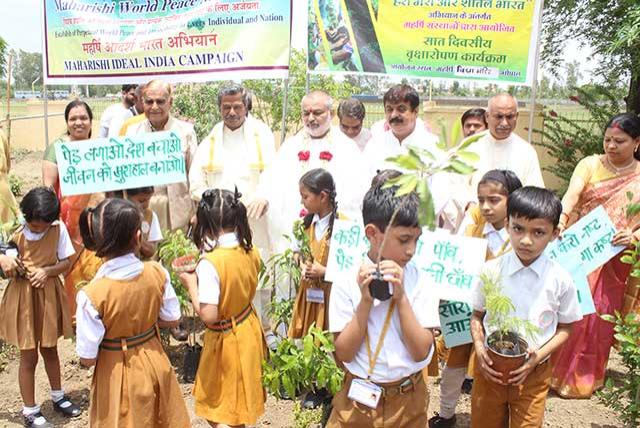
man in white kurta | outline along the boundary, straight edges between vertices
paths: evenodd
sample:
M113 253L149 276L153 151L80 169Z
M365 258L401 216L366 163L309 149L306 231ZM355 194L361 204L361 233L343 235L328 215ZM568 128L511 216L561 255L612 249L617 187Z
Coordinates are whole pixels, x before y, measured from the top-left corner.
M143 100L146 119L131 125L127 127L126 136L136 135L144 133L164 131L173 131L181 138L183 151L185 158L185 169L188 174L197 146L197 138L192 124L176 119L169 114L172 105L171 86L159 80L153 80L145 88L143 94ZM194 206L189 193L189 182L185 182L154 186L154 195L151 200L150 207L157 214L162 230L168 230L187 229L194 211Z
M135 100L135 92L138 85L131 84L122 85L122 102L108 106L104 111L101 116L99 135L102 138L115 135L118 136L117 132L119 128L114 130L113 128L118 126L117 124L111 125L114 121L119 122L119 117L128 113L130 108L134 106Z
M210 133L198 146L189 174L190 191L192 199L197 202L201 199L202 193L208 189L222 189L233 191L237 187L242 194L242 201L249 209L252 205L261 174L272 162L275 156L275 146L273 134L266 124L248 115L247 107L249 94L242 86L231 86L221 90L219 97L219 106L223 121L216 124ZM267 226L266 217L249 219L253 235L253 242L259 250L264 261L272 254Z
M544 187L544 183L537 154L534 148L531 144L514 133L518 116L517 101L512 95L505 93L496 95L489 100L486 115L486 119L488 126L481 139L471 145L469 149L478 154L481 159L475 164L476 170L470 179L469 200L476 200L477 184L485 173L493 169L509 169L516 174L524 186L531 186Z
M340 102L337 112L341 131L348 137L355 141L359 149L363 151L372 136L370 130L363 126L366 112L364 105L360 100L354 98L350 98Z
M354 141L345 136L338 128L331 126L331 114L332 100L325 92L315 91L305 96L302 101L302 106L304 129L295 136L286 140L277 153L275 160L265 171L261 177L258 192L262 199L262 210L249 210L252 215L267 213L269 224L269 229L277 251L282 251L289 245L283 234L290 235L294 221L299 218L302 207L299 190L299 179L306 172L314 168L324 168L331 173L336 184L338 211L352 219L359 218L361 202L370 182L361 154Z
M438 137L426 130L418 120L420 102L418 93L410 85L396 85L388 90L383 99L385 111L385 119L389 126L389 130L376 133L366 147L364 153L369 169L369 179L373 178L378 171L386 169L402 169L396 165L387 161L387 158L408 153L410 147L427 150L436 156L443 153L436 145L438 141ZM431 177L429 181L429 187L433 197L436 215L439 215L455 193L451 191L455 183L453 174L440 173Z

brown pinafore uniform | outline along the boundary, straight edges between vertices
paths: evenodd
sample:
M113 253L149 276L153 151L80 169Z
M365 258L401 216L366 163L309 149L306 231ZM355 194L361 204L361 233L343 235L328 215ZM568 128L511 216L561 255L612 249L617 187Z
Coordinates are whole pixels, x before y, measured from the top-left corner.
M220 292L218 308L219 320L216 324L224 327L224 331L217 331L207 328L204 337L204 344L193 390L195 401L195 414L210 421L230 425L255 424L260 416L264 413L265 391L262 385L262 364L265 353L264 338L261 323L251 305L257 287L260 264L260 255L255 247L247 253L240 245L232 248L217 248L205 254L199 263L211 263L215 268L220 280ZM206 282L201 280L199 287L207 287ZM245 318L239 314L249 314Z
M0 336L7 342L23 350L35 349L39 346L45 348L57 347L58 338L62 336L67 338L72 336L71 318L63 285L58 276L48 278L46 285L42 288L33 288L27 278L13 278L6 288L0 304ZM60 233L59 225L55 221L39 241L29 241L23 233L23 226L17 230L12 240L17 244L22 261L28 270L33 271L38 268L55 265L59 261L57 257L57 249Z
M328 329L328 314L330 293L332 283L320 280L302 278L294 306L292 318L288 334L292 338L302 338L308 333L308 329L312 324L324 331ZM327 230L319 242L315 237L315 223L311 223L306 232L309 237L309 244L314 260L324 266L327 265L329 253L329 243L331 238ZM323 290L324 294L324 303L307 302L307 290L312 288L318 288Z
M190 427L190 419L173 369L159 339L156 324L162 304L166 277L165 272L157 262L147 262L140 276L131 280L115 280L104 277L93 281L83 289L100 316L105 328L105 334L97 359L91 390L90 424L96 427ZM131 339L125 346L119 338L145 337L138 340Z

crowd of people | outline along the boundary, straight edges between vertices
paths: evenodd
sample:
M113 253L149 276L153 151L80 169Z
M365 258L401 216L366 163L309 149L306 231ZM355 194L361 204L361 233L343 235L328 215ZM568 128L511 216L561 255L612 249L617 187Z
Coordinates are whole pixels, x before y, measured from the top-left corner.
M191 230L200 256L194 271L179 273L197 315L207 327L193 392L196 414L218 427L253 425L264 412L265 394L262 384L262 363L278 342L266 312L273 293L278 300L290 297L280 291L257 287L261 262L293 245L285 237L301 217L312 257L300 260L302 274L287 334L293 339L305 336L312 324L334 334L336 362L346 375L342 388L334 397L327 427L399 426L444 428L455 426L457 401L465 385L471 384L473 427L541 427L549 388L568 398L586 398L603 384L609 353L614 342L612 326L595 314L582 316L572 276L543 253L548 243L593 209L602 205L617 228L611 243L627 247L640 237L638 220L624 216L627 193L640 194L640 119L631 113L614 116L604 128L603 151L579 161L562 201L545 187L534 147L515 133L519 102L504 92L489 98L486 108L471 108L459 119L464 137L479 136L468 148L479 156L470 176L441 172L428 178L438 226L450 233L487 239L486 271L498 275L519 316L539 327L524 364L511 372L507 381L495 370L486 346L491 315L479 286L473 290L472 343L445 350L440 331L438 291L430 276L412 261L421 232L417 193L396 197L396 187L384 184L404 172L388 158L416 149L438 153L438 139L420 117L420 99L416 89L404 84L391 87L383 96L385 118L365 129L365 107L358 99L343 99L336 107L330 95L318 90L307 93L301 101L302 130L276 147L272 130L251 113L251 93L237 84L220 89L217 102L222 119L199 144L192 124L172 114L172 86L157 79L143 85L123 85L123 102L107 110L101 119L99 137L128 136L169 130L180 136L188 179L181 183L74 196L61 195L55 147L62 142L91 140L93 113L86 101L74 100L64 110L67 132L48 146L42 164L42 186L29 190L20 203L21 223L12 238L14 253L0 255L0 269L10 280L0 304L0 337L20 349L19 381L26 427L50 426L35 399L35 376L39 353L44 361L55 409L68 417L78 416L82 409L63 392L57 348L57 339L75 334L77 353L83 366L95 366L90 399L91 426L180 427L191 424L174 372L159 339L159 328L170 328L175 338L182 339L180 307L167 270L153 260L164 231ZM324 279L335 219L362 220L370 249L356 277L331 283ZM587 277L598 314L612 312L624 308L637 311L636 284L629 279L630 267L615 257ZM0 158L1 222L16 216L15 201L6 187L9 154L4 143ZM436 375L442 365L440 410L429 419L426 377ZM370 286L378 280L388 283L386 294L372 293Z

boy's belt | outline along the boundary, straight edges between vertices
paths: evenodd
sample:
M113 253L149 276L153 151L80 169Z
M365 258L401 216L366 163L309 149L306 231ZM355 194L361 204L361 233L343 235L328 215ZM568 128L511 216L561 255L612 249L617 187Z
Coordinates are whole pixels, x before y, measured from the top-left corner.
M217 332L226 332L232 330L235 326L239 325L247 319L252 312L252 307L249 303L239 314L228 319L221 320L211 324L206 325L208 329Z
M385 383L372 382L382 389L382 397L390 397L398 395L401 395L414 390L416 385L424 381L424 377L422 371L419 371L397 381ZM356 378L356 376L351 375L352 378Z
M110 351L119 351L123 350L125 351L130 348L134 348L147 342L158 334L156 324L144 332L138 335L125 338L107 339L103 339L99 349Z

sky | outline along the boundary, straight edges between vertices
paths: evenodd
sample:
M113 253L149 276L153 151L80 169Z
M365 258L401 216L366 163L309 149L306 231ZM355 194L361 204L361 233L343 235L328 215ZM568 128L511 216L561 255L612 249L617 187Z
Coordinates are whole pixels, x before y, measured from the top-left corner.
M0 35L8 44L11 49L20 49L30 52L42 52L41 4L43 0L0 0ZM303 0L295 0L293 13L292 46L297 49L303 49L306 44L306 7L301 7L307 3ZM594 63L588 61L584 48L580 49L575 41L570 41L565 50L566 62L577 60L581 65L580 69L583 75L583 83L591 80L591 71L594 67Z

